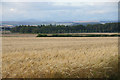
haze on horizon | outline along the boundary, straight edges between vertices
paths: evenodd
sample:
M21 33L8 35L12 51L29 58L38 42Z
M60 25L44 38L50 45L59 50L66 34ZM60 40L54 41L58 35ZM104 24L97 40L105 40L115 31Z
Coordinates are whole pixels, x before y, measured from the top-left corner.
M118 3L116 2L2 2L2 21L29 21L27 20L35 21L47 21L45 22L52 21L57 21L55 22L64 21L109 21L107 20L111 21L118 20Z

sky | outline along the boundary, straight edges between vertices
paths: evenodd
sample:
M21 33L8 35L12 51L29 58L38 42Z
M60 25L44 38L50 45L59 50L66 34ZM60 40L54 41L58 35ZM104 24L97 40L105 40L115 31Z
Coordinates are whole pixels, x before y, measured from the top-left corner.
M3 0L0 6L2 5L2 8L1 7L0 10L2 9L2 14L1 12L0 14L2 15L2 21L54 21L58 22L69 21L109 21L118 20L118 4L117 0L115 1L109 0L109 2L104 0L105 1L98 2L94 0L90 2L86 1L88 0L83 1L69 0L64 1L56 0L57 1L49 0L45 1L41 0L37 1L39 0L33 2L33 0L26 0L22 1L18 0Z

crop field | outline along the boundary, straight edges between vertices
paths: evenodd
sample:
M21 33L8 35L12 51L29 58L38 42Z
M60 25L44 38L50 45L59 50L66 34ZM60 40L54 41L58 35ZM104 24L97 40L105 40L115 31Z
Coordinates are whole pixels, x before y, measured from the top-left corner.
M110 77L114 77L117 75L118 67L118 38L116 37L3 37L2 40L2 77L5 78L99 78Z
M1 35L0 36L7 37L35 37L39 34L28 34L14 33L10 33L9 31L3 32L4 31L0 32L1 33L5 33ZM58 34L66 35L64 34L77 35L89 35L87 34L96 35L94 34L99 35L117 35L119 33L55 33ZM53 35L51 34L46 34L49 35Z

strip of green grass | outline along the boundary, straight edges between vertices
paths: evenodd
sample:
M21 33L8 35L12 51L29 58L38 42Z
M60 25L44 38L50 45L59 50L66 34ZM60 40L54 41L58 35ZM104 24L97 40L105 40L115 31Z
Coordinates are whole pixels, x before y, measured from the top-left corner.
M37 37L119 37L120 35L116 34L109 35L105 34L90 34L78 35L66 34L54 34L50 35L44 34L38 34Z

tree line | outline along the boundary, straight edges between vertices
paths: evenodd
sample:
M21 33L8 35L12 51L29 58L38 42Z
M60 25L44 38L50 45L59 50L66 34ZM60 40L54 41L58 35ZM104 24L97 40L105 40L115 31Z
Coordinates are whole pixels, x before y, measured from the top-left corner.
M73 25L69 26L61 25L51 25L53 24L47 25L40 25L36 26L24 25L20 25L12 28L9 30L13 33L86 33L99 32L103 33L112 32L118 32L118 24L120 23L108 23L104 24L93 24L95 25L89 24L85 26L83 25Z

